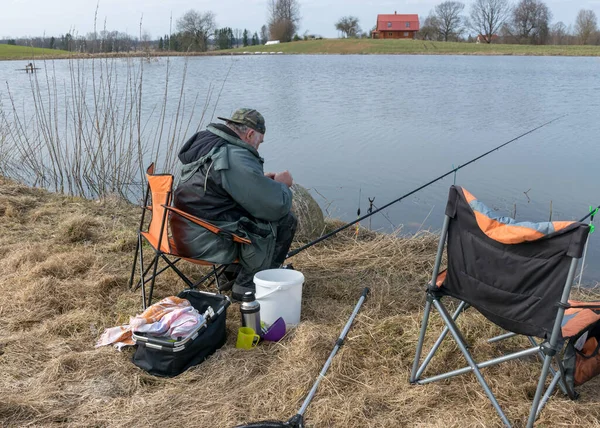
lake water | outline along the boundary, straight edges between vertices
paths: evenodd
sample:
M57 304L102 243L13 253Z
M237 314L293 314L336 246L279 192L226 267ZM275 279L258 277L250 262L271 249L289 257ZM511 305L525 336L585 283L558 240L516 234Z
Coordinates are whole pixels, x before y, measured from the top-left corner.
M254 55L229 57L170 58L171 84L176 88L181 84L182 70L187 61L185 91L188 101L198 95L202 103L211 87L213 91L202 126L208 123L212 115L228 115L239 106L252 106L266 117L267 133L259 152L266 158L265 170L274 171L289 169L298 183L308 188L328 214L348 221L355 219L358 205L365 214L369 196L378 207L496 146L561 115L565 117L457 172L456 181L501 215L515 215L518 220L548 221L552 203L552 218L568 220L584 217L590 205L600 205L599 178L595 168L600 156L600 58L435 56L302 56ZM403 233L413 233L421 228L440 229L449 185L455 180L450 176L372 218L371 228L389 231L403 223ZM143 110L151 124L163 96L167 58L145 64ZM14 70L25 65L21 62L0 62L0 79L7 82L20 110L30 109L30 75ZM600 237L594 234L591 239L584 281L600 281ZM45 63L46 70L53 67L58 83L70 80L67 60ZM168 98L170 112L177 108L179 95L175 89ZM200 108L193 115L188 137L200 123ZM7 97L5 86L0 89L0 100L6 109Z

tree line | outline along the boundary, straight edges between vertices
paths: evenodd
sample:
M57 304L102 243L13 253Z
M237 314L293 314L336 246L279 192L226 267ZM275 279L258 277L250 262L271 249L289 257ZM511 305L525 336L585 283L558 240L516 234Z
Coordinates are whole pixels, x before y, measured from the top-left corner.
M40 48L57 49L74 52L81 52L90 53L95 52L112 53L136 51L151 43L148 39L149 34L143 34L142 37L136 37L123 32L103 30L98 32L91 32L85 35L80 35L73 33L66 33L56 37L43 37L23 38L0 40L0 43L5 43L12 45L30 46Z
M459 1L445 1L437 5L424 20L420 20L422 24L420 30L415 36L420 39L438 41L472 41L476 38L485 43L550 44L600 44L600 36L597 17L594 11L583 9L579 11L574 25L567 26L561 21L551 24L553 14L543 0L521 0L514 4L507 0L474 0L470 7L469 13L465 14L465 4ZM342 17L335 23L335 27L343 38L369 38L377 26L368 31L361 30L358 17L349 15Z
M40 37L0 40L0 43L4 43L87 53L106 53L144 50L175 51L206 51L210 49L229 49L235 47L263 44L270 40L286 42L301 38L297 34L301 17L299 0L268 0L267 6L268 20L259 30L238 29L217 26L215 14L211 11L189 10L176 20L175 32L153 40L149 33L143 33L138 37L125 33L107 30L80 35L69 33L56 37Z
M543 0L519 0L514 4L509 0L473 0L466 12L466 5L459 1L449 0L438 4L421 23L420 29L416 35L417 39L436 41L477 41L486 43L557 44L600 44L597 15L591 10L580 10L573 26L561 22L551 23L553 14ZM175 32L153 40L147 32L136 37L126 33L105 30L86 34L82 36L68 33L55 37L46 37L0 40L4 43L88 53L100 52L105 53L145 50L174 51L205 51L263 44L270 40L289 41L313 38L306 33L300 38L298 32L301 19L299 0L267 0L267 22L257 31L218 26L213 11L189 10L176 20ZM361 30L358 17L345 15L334 24L342 37L370 37L376 26L369 31Z
M473 41L473 33L484 43L495 42L525 44L600 44L597 16L593 10L579 10L574 26L568 26L561 22L551 23L553 15L547 5L541 0L521 0L514 4L507 0L474 0L470 7L469 14L465 13L465 4L459 1L445 1L437 5L421 23L420 30L415 36L419 39L437 41ZM335 23L335 28L340 32L342 37L371 37L370 33L362 32L358 18L354 16L344 16Z
M474 0L468 14L463 14L465 10L465 4L458 1L446 1L437 5L423 22L420 31L419 37L423 39L443 41L458 41L465 40L470 41L471 31L485 43L497 42L519 44L600 44L600 38L596 14L591 10L580 10L573 26L568 26L561 22L551 24L553 16L552 12L543 0L520 0L514 4L507 0Z
M263 44L268 40L266 25L258 32L251 34L248 29L216 28L213 24L194 30L187 29L153 39L148 33L142 33L141 38L126 33L115 31L109 31L91 32L85 35L80 35L68 33L55 37L41 37L0 40L0 44L28 46L51 49L59 49L72 52L85 53L108 53L131 52L148 50L169 51L205 51L209 49L226 49L243 46ZM192 10L193 14L198 13Z
M184 51L206 51L211 48L218 49L227 49L235 47L264 44L269 40L278 40L282 42L288 42L300 38L297 34L301 18L299 0L268 0L267 5L268 22L261 26L260 30L252 32L247 29L233 29L229 27L218 28L214 13L210 11L202 12L190 10L176 21L176 33L168 37L168 43L163 39L162 47L167 50Z

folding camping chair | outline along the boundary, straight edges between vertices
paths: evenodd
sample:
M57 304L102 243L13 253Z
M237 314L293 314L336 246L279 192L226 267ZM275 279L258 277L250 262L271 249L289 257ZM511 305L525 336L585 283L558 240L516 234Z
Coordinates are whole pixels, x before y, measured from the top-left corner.
M431 281L426 288L427 299L410 380L412 384L424 384L466 373L473 372L505 425L511 425L479 369L526 356L539 355L543 357L543 366L526 426L531 427L557 385L573 399L577 398L573 388L600 373L600 359L598 352L600 337L600 302L582 302L568 301L578 262L582 254L589 232L589 225L577 222L518 223L509 218L495 218L492 212L466 190L456 186L451 186ZM495 342L518 334L527 336L531 344L531 348L479 363L475 362L455 321L469 307L473 307L489 320L509 332L489 340ZM422 378L423 373L449 331L468 362L466 367L428 378ZM432 305L437 310L445 324L444 329L421 365L420 360ZM442 302L444 296L454 297L461 302L452 316ZM445 245L447 248L447 270L439 273ZM548 371L552 372L552 381L542 397ZM556 371L551 365L553 358L557 367ZM543 339L539 343L534 337Z
M220 228L208 222L174 207L170 206L172 198L172 189L174 178L171 174L154 174L154 164L151 164L145 173L148 183L142 208L142 214L138 231L138 236L129 285L132 288L138 260L139 266L140 279L134 289L141 288L142 304L144 309L151 304L156 277L161 273L170 268L184 281L189 288L196 288L208 279L213 276L217 284L217 288L220 292L219 276L227 265L222 265L208 261L178 255L173 240L169 235L169 213L180 216L206 229L215 234L242 245L250 245L251 241ZM192 282L175 264L182 260L198 265L211 267L211 271L196 282ZM143 246L143 239L154 249L154 257L148 266L144 267ZM151 217L147 231L143 230L146 211L151 212ZM158 264L162 259L167 265L158 271ZM150 288L147 300L145 286L150 281ZM152 274L149 278L145 277L152 268ZM151 198L151 205L147 204Z

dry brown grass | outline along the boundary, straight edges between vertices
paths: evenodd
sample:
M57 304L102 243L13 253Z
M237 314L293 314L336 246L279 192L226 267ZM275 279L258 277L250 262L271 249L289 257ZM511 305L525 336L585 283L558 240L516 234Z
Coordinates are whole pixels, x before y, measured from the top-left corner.
M236 304L228 310L228 343L207 361L174 379L155 378L131 364L132 348L121 353L111 348L94 349L94 343L104 328L123 323L139 310L139 296L126 289L139 210L115 200L101 203L57 196L0 179L0 371L0 426L148 426L159 425L228 427L247 420L288 418L297 411L365 286L371 286L371 293L306 415L309 426L327 427L472 426L499 426L499 419L472 375L422 387L407 384L424 300L423 286L430 271L436 246L434 236L425 233L408 240L363 232L358 242L348 235L334 239L294 257L293 264L306 275L301 325L279 343L261 345L252 352L234 349L235 333L240 321ZM511 421L525 421L540 365L534 359L483 370ZM558 393L544 410L538 426L600 426L597 392L600 385L597 379L581 388L582 398L573 403ZM524 345L520 338L491 346L484 339L500 331L472 312L458 322L480 360ZM432 364L431 371L465 365L452 341L448 341ZM180 291L184 284L173 275L163 275L157 286L159 297ZM441 327L439 319L434 317L433 326Z

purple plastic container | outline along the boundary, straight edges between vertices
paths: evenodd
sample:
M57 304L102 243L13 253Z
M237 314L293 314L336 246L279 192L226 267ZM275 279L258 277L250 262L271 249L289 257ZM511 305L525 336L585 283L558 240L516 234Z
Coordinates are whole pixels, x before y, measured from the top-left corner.
M284 319L280 317L267 329L263 336L263 340L269 341L276 342L283 338L286 332L286 325Z

